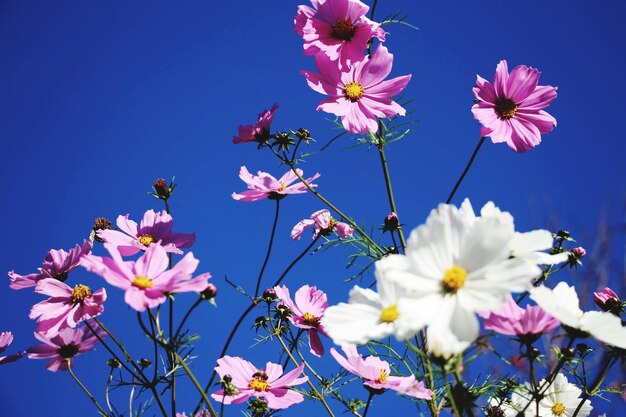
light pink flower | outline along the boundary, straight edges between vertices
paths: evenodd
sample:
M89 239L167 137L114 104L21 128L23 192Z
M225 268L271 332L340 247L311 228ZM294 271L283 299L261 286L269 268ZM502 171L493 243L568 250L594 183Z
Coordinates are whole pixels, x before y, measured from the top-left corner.
M118 216L116 223L118 228L123 232L115 230L99 230L97 234L103 241L112 244L117 247L122 256L131 256L149 247L154 243L163 246L166 252L180 254L184 253L178 248L188 248L192 246L196 238L195 234L172 233L173 217L164 210L158 213L151 209L145 212L142 220L138 226L135 221L129 220L129 215L122 216Z
M351 133L359 133L376 132L378 128L378 118L392 117L398 114L405 115L405 109L390 98L405 89L411 77L410 75L402 76L384 81L391 71L393 63L393 55L389 53L385 46L380 45L370 59L366 56L355 62L347 70L343 71L324 54L316 54L315 61L319 74L308 71L301 71L307 80L308 85L314 90L330 97L318 104L317 111L322 110L340 117L344 128Z
M125 262L116 248L108 243L104 245L109 252L112 258L91 255L85 256L81 261L81 265L88 270L101 276L110 284L125 291L125 301L135 310L142 312L147 308L153 308L165 302L168 293L200 292L208 286L209 273L204 273L192 279L192 275L195 271L199 262L190 251L183 258L170 269L168 269L169 260L165 249L159 245L151 245L136 262Z
M341 348L347 357L342 356L333 348L329 349L332 355L340 365L350 372L364 379L364 385L374 390L392 389L408 396L423 399L431 399L433 394L431 390L425 388L423 382L417 382L413 374L407 377L394 376L390 376L390 368L389 363L374 356L369 356L363 360L362 355L358 354L356 346L344 344Z
M541 307L528 305L525 309L519 307L510 294L507 300L501 308L495 311L484 313L479 313L485 320L483 324L486 329L492 330L500 334L515 336L530 336L542 334L559 326L561 322L544 311Z
M297 194L306 193L307 189L306 185L299 181L298 183L290 186L291 182L298 181L296 174L289 170L278 180L270 174L260 171L255 176L250 173L245 166L241 166L239 177L247 184L249 189L240 193L232 193L232 198L236 200L247 202L257 201L266 198L277 200L283 198L289 194ZM311 182L318 178L321 174L317 173L305 180L311 187L318 187ZM302 176L304 171L297 169L298 175Z
M23 276L11 271L8 274L10 278L10 288L17 290L36 286L38 281L47 278L53 278L63 282L68 278L68 273L78 267L80 258L84 255L91 253L91 243L85 240L82 245L77 245L67 252L62 249L54 250L50 250L44 260L38 273L34 273Z
M320 322L325 310L328 306L327 296L323 291L319 290L314 286L312 287L305 285L296 291L295 296L295 302L291 299L289 289L285 286L278 286L274 287L277 297L281 299L280 303L292 310L288 320L296 327L307 330L308 334L310 350L312 354L319 357L324 354L324 348L318 333L325 335L323 327Z
M338 222L333 218L328 210L322 209L312 214L309 219L304 219L295 225L291 232L291 238L295 240L299 240L305 230L310 227L315 226L315 230L313 236L313 240L319 236L327 236L334 231L342 238L351 237L353 234L353 229L346 223L342 222Z
M38 282L35 292L52 297L33 306L29 318L37 319L38 325L36 331L49 337L56 335L65 328L69 327L74 328L81 322L99 315L104 311L103 304L107 297L104 287L94 293L89 287L82 284L76 285L73 289L64 283L53 279L45 279Z
M218 365L215 369L221 379L228 377L232 379L231 383L235 392L227 393L222 389L211 394L213 399L223 404L236 404L241 403L253 396L264 399L270 409L284 409L303 401L303 395L289 388L290 386L299 385L308 381L308 377L298 377L302 372L304 365L302 364L297 368L282 376L283 370L282 365L267 362L264 370L258 369L248 361L238 357L225 356L217 360Z
M13 336L11 332L0 332L0 355L13 341ZM20 352L16 354L4 356L0 356L0 365L8 363L13 362L19 359L23 356L25 352Z
M594 292L594 301L603 311L608 312L618 312L622 310L622 302L617 294L613 290L606 286L601 292Z
M251 125L240 125L238 128L238 135L233 137L233 144L252 142L264 143L270 137L270 127L276 111L280 105L277 102L269 111L265 110L258 114L258 118L256 123Z
M522 65L518 66L509 74L506 60L502 60L497 66L493 85L478 75L473 91L478 102L472 107L473 117L483 125L480 132L482 137L489 136L493 143L499 143L506 142L510 148L517 152L525 152L541 143L541 135L552 131L557 122L555 118L543 110L557 97L557 87L537 85L541 73L536 69Z
M314 9L304 5L299 6L297 14L294 21L296 33L304 38L304 55L313 56L323 52L331 61L338 61L338 65L345 69L351 63L358 61L362 58L370 40L375 37L381 41L385 41L385 33L380 24L372 21L366 17L369 7L358 0L311 0Z
M67 359L69 359L72 367L73 365L73 357L91 350L98 344L99 340L87 327L73 329L66 328L53 337L49 337L35 332L33 336L43 343L32 347L27 350L27 355L29 359L44 359L51 358L47 365L47 369L53 372L68 369ZM97 327L95 330L100 338L104 338L106 334L101 328Z

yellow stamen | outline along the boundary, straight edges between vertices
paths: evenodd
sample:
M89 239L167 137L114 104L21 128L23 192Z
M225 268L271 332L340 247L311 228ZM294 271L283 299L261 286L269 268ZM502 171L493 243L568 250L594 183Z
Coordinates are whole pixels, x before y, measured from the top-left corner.
M364 93L364 87L360 84L356 82L349 82L344 88L343 92L345 97L353 102L357 101L361 98Z
M147 234L144 234L138 237L138 242L147 247L152 243L155 242L155 238L151 235Z
M249 389L252 389L256 391L267 391L269 388L268 377L267 373L263 371L253 373L253 379L249 383Z
M319 325L320 319L312 314L307 312L303 314L303 317L305 324L316 327Z
M80 284L79 284L72 290L71 297L73 304L82 303L85 298L89 297L93 294L92 293L91 289L87 286Z
M286 184L281 181L279 181L280 187L279 186L279 191L282 191L286 189Z
M153 284L152 280L146 277L140 276L136 276L133 281L132 285L138 288L143 289L152 288Z
M456 293L464 284L466 280L467 276L467 271L461 267L457 266L453 266L446 271L443 278L443 288L445 292L452 293Z
M380 370L380 375L378 379L374 382L382 383L385 383L387 380L388 375L386 371L383 369Z
M397 304L393 304L393 305L387 307L383 309L380 315L380 321L386 323L391 323L395 321L399 316Z
M565 412L566 408L563 403L559 402L556 402L552 407L551 409L554 414L558 416L562 415Z

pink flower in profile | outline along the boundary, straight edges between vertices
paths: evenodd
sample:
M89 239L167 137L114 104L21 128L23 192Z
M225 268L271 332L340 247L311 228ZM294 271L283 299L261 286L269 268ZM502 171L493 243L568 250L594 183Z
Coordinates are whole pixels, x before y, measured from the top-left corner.
M0 332L0 355L13 341L13 336L11 332ZM0 365L8 363L13 362L24 356L24 352L19 352L21 353L5 356L0 356Z
M364 385L369 388L375 390L391 389L411 397L423 399L431 399L433 394L431 390L425 388L423 382L417 381L413 375L406 377L394 376L390 376L390 368L389 363L374 356L369 356L363 360L362 355L358 354L356 346L346 344L341 347L347 358L336 352L335 348L331 348L330 352L340 365L350 372L364 379Z
M517 152L525 152L541 143L541 135L551 132L557 123L555 118L543 110L557 97L557 87L537 85L541 73L536 69L522 65L518 66L509 74L506 60L502 60L497 66L493 85L478 75L473 91L477 101L472 108L473 115L482 125L480 134L484 137L489 136L493 143L499 143L506 142L510 148Z
M359 133L376 132L378 128L378 118L392 117L398 114L405 115L406 110L390 98L405 89L411 77L410 75L402 76L388 80L384 80L391 71L393 63L393 55L389 53L385 46L380 45L369 59L366 55L356 62L347 70L342 72L335 63L323 54L316 55L315 60L319 74L307 71L301 71L307 80L308 85L314 90L330 97L318 104L317 111L322 110L340 117L344 128L350 133Z
M287 194L298 194L307 193L307 186L301 182L290 186L291 182L298 181L296 174L289 170L278 180L270 174L260 171L256 177L250 173L245 166L241 166L239 177L247 184L249 189L240 193L232 193L232 198L236 200L247 202L257 201L266 198L277 200L284 198ZM312 187L317 187L317 185L311 183L321 175L317 173L305 180ZM298 175L303 176L303 170L296 169Z
M10 288L17 290L36 286L38 281L48 278L53 278L61 281L65 281L71 271L78 267L80 258L84 255L91 253L92 248L91 243L85 240L82 245L78 245L66 252L62 249L56 250L52 249L46 256L38 273L34 273L23 276L11 271L8 274L10 278Z
M253 142L264 143L270 137L270 126L274 117L275 113L279 106L277 102L269 111L265 110L258 114L258 119L256 123L252 125L240 125L238 128L238 135L233 137L233 143L235 144Z
M71 366L73 366L73 357L91 350L98 344L99 340L87 327L73 329L66 328L53 337L49 337L35 332L33 336L43 343L32 347L27 350L27 355L29 359L46 359L51 358L47 365L47 369L53 372L68 369L68 358ZM97 327L94 329L100 338L104 338L106 334L101 328Z
M324 348L318 333L325 335L323 327L320 323L320 320L328 306L327 296L323 291L319 290L314 286L312 287L305 285L296 291L295 296L295 302L291 299L289 289L285 286L278 286L274 287L277 297L281 299L280 303L291 310L289 321L296 327L307 330L308 334L310 350L312 354L319 357L324 354Z
M37 319L38 325L36 331L47 336L54 336L67 327L73 328L83 321L100 315L104 310L103 302L108 298L104 288L94 292L86 285L78 284L73 289L64 283L53 279L45 279L38 282L35 292L52 297L33 306L29 318Z
M524 309L518 306L510 294L507 300L500 309L491 312L479 313L485 320L483 324L486 329L492 330L500 334L532 338L555 328L561 324L558 320L547 313L540 306L528 306Z
M153 308L165 302L168 294L172 293L193 292L202 292L208 285L209 273L204 273L192 279L192 275L195 271L199 262L191 252L187 254L169 270L169 259L165 249L159 245L151 245L136 262L125 262L116 248L109 244L104 244L112 258L89 255L81 259L81 265L88 270L101 276L110 284L125 291L125 302L137 311L142 312L147 308Z
M188 248L192 246L196 238L195 233L190 234L176 233L172 233L173 221L173 217L164 210L158 213L151 209L145 212L142 220L138 226L135 221L129 220L129 215L122 216L118 216L116 223L118 228L123 232L115 230L99 230L97 234L103 241L112 244L117 247L122 256L131 256L147 248L153 244L157 244L163 246L166 252L180 254L184 253L178 248Z
M303 364L283 376L283 369L281 365L267 362L264 370L259 370L251 363L239 357L224 356L217 361L218 365L215 369L222 380L230 380L228 388L219 390L210 395L213 399L223 404L237 404L245 401L252 396L265 399L270 409L284 409L303 401L303 395L288 388L295 385L299 385L308 381L308 377L298 377L304 368Z
M619 312L622 310L622 302L617 294L609 287L605 287L601 292L594 292L594 301L603 311L615 313L619 316Z
M315 230L313 236L313 240L319 236L327 236L335 230L341 238L352 237L354 230L346 223L342 222L338 222L333 218L328 210L324 209L314 212L309 219L304 219L294 226L291 232L291 238L295 240L299 240L305 230L315 225Z
M369 7L358 0L311 0L314 9L304 5L299 6L297 14L294 21L296 33L304 38L304 55L313 56L323 52L331 61L338 61L341 67L345 68L348 64L358 61L362 58L370 40L375 37L381 41L385 41L385 33L380 24L372 21L366 17Z

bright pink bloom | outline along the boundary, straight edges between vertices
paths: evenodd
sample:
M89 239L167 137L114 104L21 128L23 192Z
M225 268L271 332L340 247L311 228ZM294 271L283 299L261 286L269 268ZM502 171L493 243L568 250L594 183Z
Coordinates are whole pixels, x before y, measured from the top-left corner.
M613 290L606 286L601 292L594 292L594 302L604 311L611 312L616 311L620 311L622 302L617 294Z
M309 344L311 353L319 357L324 354L324 348L318 333L325 335L323 327L320 322L325 310L328 306L327 296L323 291L319 290L314 286L312 287L305 285L296 291L295 296L295 302L291 299L289 289L285 286L278 286L274 287L277 297L281 299L280 303L291 310L291 314L288 319L294 326L308 331Z
M283 198L289 194L299 194L307 192L307 186L301 182L290 186L288 185L299 179L294 172L289 170L278 180L270 174L260 171L256 177L250 173L245 166L241 166L239 177L247 184L249 189L240 193L232 193L232 199L248 202L252 202L267 198L278 200ZM312 188L318 185L310 183L321 175L317 173L305 180ZM297 169L298 175L302 176L304 171Z
M11 344L13 340L13 336L11 332L0 332L0 354ZM13 362L21 358L24 354L24 352L19 352L21 353L5 356L0 356L0 365L8 363Z
M184 253L178 248L188 248L192 246L196 238L195 234L172 233L173 217L164 210L158 213L151 209L145 212L143 218L138 226L136 222L129 219L129 215L122 216L118 216L116 223L118 228L122 230L122 232L115 230L99 230L97 234L103 241L112 244L117 247L122 256L131 256L149 247L154 243L163 246L166 252L180 254Z
M328 210L323 209L313 213L309 219L304 219L294 226L291 232L291 238L295 240L299 240L305 230L310 227L315 226L315 230L313 236L313 240L319 236L327 236L334 231L342 238L351 237L353 234L353 229L346 223L342 222L338 222L333 218Z
M350 372L364 379L364 385L374 390L392 389L408 396L423 399L431 399L433 394L431 390L425 388L423 382L417 381L413 375L406 377L394 376L390 376L390 368L389 363L374 356L369 356L363 360L362 355L358 354L356 346L352 345L342 345L342 349L347 357L344 357L335 350L335 348L331 348L330 352L340 365Z
M47 337L41 334L35 332L33 336L44 343L32 347L27 350L27 355L29 359L44 359L51 358L47 365L47 369L53 372L60 370L68 370L67 358L73 367L73 358L77 355L92 350L99 342L98 338L86 327L73 329L66 328L53 337ZM96 327L96 332L100 338L104 338L106 334L101 328Z
M68 273L78 267L80 258L84 255L91 253L91 243L85 240L81 246L78 244L67 252L61 249L57 250L52 249L45 258L38 273L34 273L23 276L11 271L8 274L10 278L10 288L17 290L36 286L38 281L47 278L53 278L63 282L68 278Z
M290 386L299 385L308 381L308 377L298 377L304 368L303 364L281 377L283 370L282 365L267 362L264 370L259 370L249 362L239 357L224 356L217 361L218 365L215 370L223 380L227 375L232 379L231 383L234 391L227 393L222 389L211 394L213 399L223 404L236 404L241 403L253 396L264 399L270 409L284 409L303 401L303 395L289 388Z
M384 80L391 71L393 63L393 55L389 53L385 46L380 45L373 54L370 60L366 55L343 72L324 54L316 54L315 61L319 74L307 71L301 71L307 80L308 85L314 90L330 97L318 104L317 111L321 110L341 117L344 128L351 133L359 133L376 132L378 128L378 118L392 117L398 114L405 115L405 109L390 98L400 93L407 85L411 77L410 75L397 77L390 80Z
M190 251L169 270L169 259L165 249L159 245L151 245L136 262L125 262L116 248L109 244L104 244L112 258L91 255L85 256L81 261L81 265L88 270L101 276L110 284L125 291L125 301L135 310L142 312L147 308L153 308L165 302L168 293L201 292L208 286L209 273L204 273L192 279L192 275L197 268L199 262Z
M553 329L560 325L559 321L547 313L540 306L528 306L524 309L518 306L514 299L509 295L507 300L499 310L486 313L478 313L485 319L484 326L487 329L492 330L500 334L515 336L523 336L538 335Z
M277 102L269 111L265 110L258 114L258 119L256 123L252 125L240 125L238 128L238 136L233 136L233 144L252 142L264 143L270 137L270 126L274 117L275 113L279 106Z
M541 143L541 135L552 131L557 122L555 118L543 110L557 97L557 87L537 85L541 73L536 69L522 65L518 66L509 74L506 60L502 60L497 66L493 85L478 75L473 91L478 102L471 108L474 118L483 124L480 133L483 137L490 136L493 143L499 143L506 142L510 148L517 152L525 152Z
M385 41L385 33L380 24L372 21L366 17L369 7L358 0L310 0L315 9L302 5L298 7L298 11L294 21L296 33L304 38L304 55L313 56L323 52L331 61L338 61L340 66L344 69L351 63L361 60L367 48L370 39L376 37L381 41Z
M56 335L61 330L68 327L74 328L81 322L99 315L104 311L103 303L108 298L104 288L94 292L87 286L80 284L76 285L73 289L64 283L53 279L45 279L38 282L35 292L52 297L33 306L29 316L32 320L39 317L36 331L49 337Z

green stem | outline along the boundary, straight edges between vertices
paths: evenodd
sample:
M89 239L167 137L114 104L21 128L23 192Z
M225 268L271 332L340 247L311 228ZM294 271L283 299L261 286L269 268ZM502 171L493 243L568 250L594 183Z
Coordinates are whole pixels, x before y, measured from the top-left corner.
M617 360L619 356L613 353L609 353L607 357L606 361L593 384L591 390L588 390L585 386L585 391L572 417L576 417L587 399L594 394L601 386L609 371L612 366Z
M457 182L454 187L447 200L446 199L446 204L450 204L450 203L456 192L466 175L470 168L480 149L486 138L486 137L482 136L480 140L473 153L469 161Z
M279 217L280 200L276 200L276 206L275 215L271 232L270 237L269 243L265 259L261 268L259 274L256 285L254 298L256 299L259 295L260 287L263 275L271 254L274 239L277 226L278 217Z
M362 415L362 417L366 417L371 403L374 396L374 392L370 390L369 394L364 411Z
M66 358L68 369L68 370L70 374L78 385L82 388L85 393L90 399L100 412L102 416L106 417L110 415L101 407L97 401L89 391L81 382L74 373L71 366L71 360L69 357L67 360Z
M382 136L381 128L379 127L379 131L377 134L378 140L377 148L379 153L380 158L386 185L387 194L390 206L392 212L398 214L396 207L392 189L392 186L388 169L388 166L384 150L384 140ZM397 229L403 251L404 252L406 248L406 243L402 227L400 227ZM380 121L378 126L381 126Z
M200 393L204 401L208 407L213 417L218 415L217 414L201 385L199 383L185 362L180 356L177 352L173 352L176 359L181 365L189 377L196 388Z

